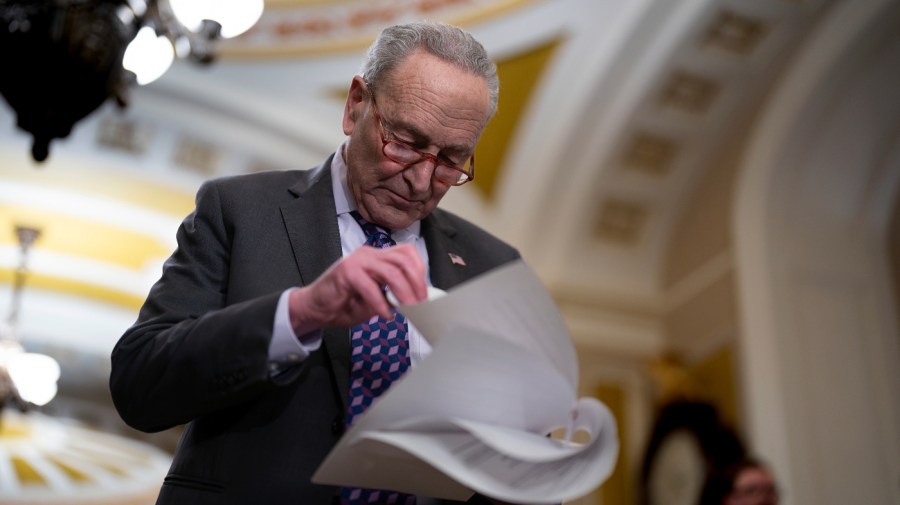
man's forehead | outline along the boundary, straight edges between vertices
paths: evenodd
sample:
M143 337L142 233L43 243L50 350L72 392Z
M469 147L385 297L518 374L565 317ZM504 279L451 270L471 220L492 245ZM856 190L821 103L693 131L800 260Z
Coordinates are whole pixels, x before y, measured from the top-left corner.
M476 74L451 62L424 50L418 50L408 55L384 75L384 82L397 86L419 82L423 86L427 86L448 91L456 87L458 82L469 79L478 78ZM484 79L485 91L488 83Z

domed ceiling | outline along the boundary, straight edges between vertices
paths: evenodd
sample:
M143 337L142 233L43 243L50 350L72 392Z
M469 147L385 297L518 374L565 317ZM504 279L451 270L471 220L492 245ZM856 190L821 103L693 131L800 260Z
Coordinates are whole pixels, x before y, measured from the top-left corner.
M69 137L53 142L48 160L38 165L30 159L31 139L17 127L12 109L0 104L0 322L11 315L15 273L26 263L27 275L17 320L26 347L53 355L61 362L60 395L46 412L75 418L110 431L148 438L123 427L108 403L109 351L132 321L173 246L176 227L192 209L195 190L207 178L270 169L305 169L316 165L343 141L340 123L349 79L357 72L364 50L384 25L425 18L457 23L474 33L497 62L501 83L500 109L477 146L478 172L473 183L450 191L442 206L476 222L516 246L554 296L582 356L626 367L622 467L634 462L648 428L646 377L633 370L670 351L699 355L739 333L734 218L736 190L748 165L748 147L780 142L768 138L759 118L778 105L787 112L776 117L802 116L807 105L852 88L860 70L876 67L896 77L900 4L893 0L266 0L266 10L252 31L218 45L218 58L207 66L179 59L160 80L129 90L128 106L122 110L110 101L77 125ZM874 135L861 128L869 145L875 145L866 168L873 173L885 166L879 177L859 177L873 186L865 191L841 191L841 183L829 179L810 191L827 204L843 199L845 193L875 195L887 210L896 194L870 181L896 181L885 146L897 145L897 127ZM824 69L803 82L811 96L774 103L789 76L797 80L797 69ZM14 229L19 225L41 230L26 259L23 258ZM897 98L881 89L882 111L896 111ZM151 441L172 449L178 433L163 433ZM816 125L790 138L816 138ZM879 124L897 125L896 118L879 118ZM829 132L854 132L853 124Z
M15 127L15 116L5 104L0 111L0 310L9 306L12 280L20 258L13 227L26 224L42 231L28 259L29 274L20 319L23 337L33 345L56 349L102 380L111 346L131 321L172 247L177 224L192 208L194 190L208 177L276 168L311 168L340 144L343 96L367 46L383 25L426 17L460 24L474 33L498 62L501 84L500 109L478 147L478 173L474 183L452 191L442 205L478 223L517 246L557 299L579 345L634 356L652 356L674 345L661 319L668 310L730 274L730 260L715 253L728 248L729 194L734 169L753 118L806 36L841 2L825 0L701 0L674 2L667 0L351 0L337 1L267 0L264 16L249 33L220 45L219 58L206 67L179 60L159 81L131 90L128 107L121 111L110 102L76 126L70 137L52 144L49 160L38 166L29 159L29 137ZM686 222L703 231L688 247L679 237Z
M673 232L696 187L716 160L729 156L754 111L796 45L827 8L829 1L761 0L753 3L718 0L687 2L643 1L634 2L471 0L344 1L340 2L270 0L262 19L249 33L221 45L219 59L205 68L181 60L157 82L133 91L123 112L108 104L77 126L72 136L51 145L50 161L36 167L27 157L27 137L16 129L10 109L2 109L3 184L0 193L0 280L8 283L18 260L13 224L28 224L43 229L30 260L31 274L23 324L29 334L63 342L82 342L96 352L105 351L130 319L171 248L175 226L191 208L194 188L207 177L276 167L309 168L339 144L342 97L368 43L385 24L426 17L462 24L482 40L499 64L502 88L500 110L478 147L479 171L475 183L449 194L445 206L476 221L518 246L558 297L602 310L608 304L627 307L637 319L658 315L673 284L665 262ZM626 342L639 352L651 351L663 345L661 334L640 330L641 339Z

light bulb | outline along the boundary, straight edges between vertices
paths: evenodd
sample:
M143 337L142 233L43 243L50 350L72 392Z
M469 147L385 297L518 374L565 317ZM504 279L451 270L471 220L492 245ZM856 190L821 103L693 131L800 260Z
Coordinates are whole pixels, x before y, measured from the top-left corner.
M44 405L54 398L57 392L57 382L60 376L60 367L56 360L47 355L35 353L19 353L8 357L6 367L9 375L16 387L21 398L38 406Z
M157 79L165 73L171 65L174 59L174 48L168 38L164 36L157 36L154 29L148 26L143 26L126 49L123 61L123 67L135 74L139 85L145 85Z
M189 29L195 32L199 30L204 19L215 21L221 25L220 35L224 38L231 38L237 36L251 28L260 18L264 9L264 0L170 0L170 4L173 13L180 23Z

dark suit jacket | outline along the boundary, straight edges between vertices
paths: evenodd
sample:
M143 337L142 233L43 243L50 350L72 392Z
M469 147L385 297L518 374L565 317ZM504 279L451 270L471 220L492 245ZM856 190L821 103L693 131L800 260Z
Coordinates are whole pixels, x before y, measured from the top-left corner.
M311 484L311 475L342 434L349 377L349 329L341 328L325 330L323 346L302 363L273 378L266 359L278 297L284 289L310 284L342 255L332 188L329 160L312 171L269 172L224 178L208 182L198 192L195 211L185 219L177 233L178 248L166 262L160 279L152 288L136 323L123 335L113 351L110 384L114 403L125 422L138 429L153 432L188 423L158 501L165 504L331 504L336 488ZM429 254L432 283L443 290L520 257L514 249L451 213L436 210L421 223ZM464 258L465 266L451 263L448 252Z

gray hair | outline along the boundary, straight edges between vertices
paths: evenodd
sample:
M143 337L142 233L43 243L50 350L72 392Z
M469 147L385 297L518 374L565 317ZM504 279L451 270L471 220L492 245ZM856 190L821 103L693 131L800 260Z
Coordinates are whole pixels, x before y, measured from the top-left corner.
M385 77L408 56L420 49L436 56L449 63L486 79L490 98L490 118L496 112L499 98L499 81L495 63L489 58L485 49L471 34L449 24L432 22L420 22L393 26L384 29L376 40L369 48L363 62L360 74L371 87L376 88Z

